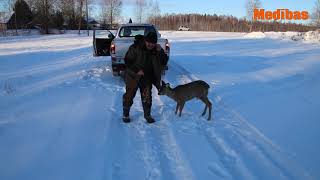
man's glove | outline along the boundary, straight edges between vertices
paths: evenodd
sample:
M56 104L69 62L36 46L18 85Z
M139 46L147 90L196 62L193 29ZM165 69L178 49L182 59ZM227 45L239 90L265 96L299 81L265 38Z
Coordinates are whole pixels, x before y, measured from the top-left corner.
M133 79L137 81L139 81L142 76L138 74L131 70L132 69L127 68L126 71L127 75L128 75Z
M156 44L156 49L159 53L160 52L162 48L160 44Z

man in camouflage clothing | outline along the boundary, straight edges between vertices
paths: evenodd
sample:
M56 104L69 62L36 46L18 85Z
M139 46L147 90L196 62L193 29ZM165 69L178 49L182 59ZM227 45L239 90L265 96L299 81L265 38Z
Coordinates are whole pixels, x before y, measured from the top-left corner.
M141 36L136 36L135 44L131 45L125 56L126 74L125 72L126 91L123 97L123 121L128 124L131 120L130 119L129 113L137 90L140 89L141 99L144 112L144 117L148 123L154 123L155 121L151 115L152 98L151 93L152 88L152 84L156 86L158 90L160 88L161 76L162 73L167 64L168 58L164 51L158 43L157 45L157 34L153 32L149 32L145 37Z

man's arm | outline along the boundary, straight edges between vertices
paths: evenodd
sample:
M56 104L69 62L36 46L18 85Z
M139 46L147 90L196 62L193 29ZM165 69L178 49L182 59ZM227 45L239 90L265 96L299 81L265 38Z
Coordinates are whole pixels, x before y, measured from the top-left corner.
M125 58L124 57L125 64L127 68L131 68L134 63L136 62L137 54L134 46L132 45L131 45L126 53Z
M158 51L158 52L160 63L163 67L167 66L168 58L168 57L165 53L163 49L160 45L161 44L157 44L156 50Z
M168 57L165 53L163 49L161 47L160 53L159 51L160 61L161 65L166 66L167 66L168 61Z
M124 60L125 60L126 67L127 67L132 71L136 73L138 73L141 69L142 71L142 65L138 63L138 59L136 59L140 57L138 53L139 53L139 51L138 47L135 47L135 45L131 45L128 51L127 52Z
M144 74L142 70L137 65L137 59L138 55L137 50L134 44L129 47L129 49L126 54L124 59L126 67L127 74L133 78L137 80L139 80L141 76L145 75Z

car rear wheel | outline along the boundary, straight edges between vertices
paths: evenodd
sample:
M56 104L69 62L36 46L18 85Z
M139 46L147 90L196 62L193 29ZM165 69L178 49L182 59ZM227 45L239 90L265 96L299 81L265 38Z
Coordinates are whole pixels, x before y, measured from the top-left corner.
M113 76L120 76L120 69L118 65L112 65L112 70Z
M120 76L120 71L113 71L113 76Z

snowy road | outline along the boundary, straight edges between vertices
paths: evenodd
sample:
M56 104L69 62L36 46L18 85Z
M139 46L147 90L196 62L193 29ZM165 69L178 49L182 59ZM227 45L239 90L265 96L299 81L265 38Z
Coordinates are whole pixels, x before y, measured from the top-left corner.
M144 122L139 94L136 98L131 113L134 122L127 124L122 124L121 119L124 84L121 79L112 77L110 59L103 57L92 57L91 38L74 35L64 35L7 39L0 39L0 179L6 180L27 179L37 180L48 179L77 179L81 180L104 179L161 179L165 180L200 179L320 179L318 163L320 159L318 152L320 145L317 139L320 134L318 106L320 98L319 94L320 52L319 44L308 44L276 39L244 39L244 34L234 33L168 32L162 33L172 41L172 55L165 80L175 85L198 79L206 80L211 86L209 96L213 103L213 121L208 122L199 115L205 106L199 101L192 101L187 103L181 118L174 115L175 103L167 97L158 97L155 88L152 111L157 123L149 125Z

